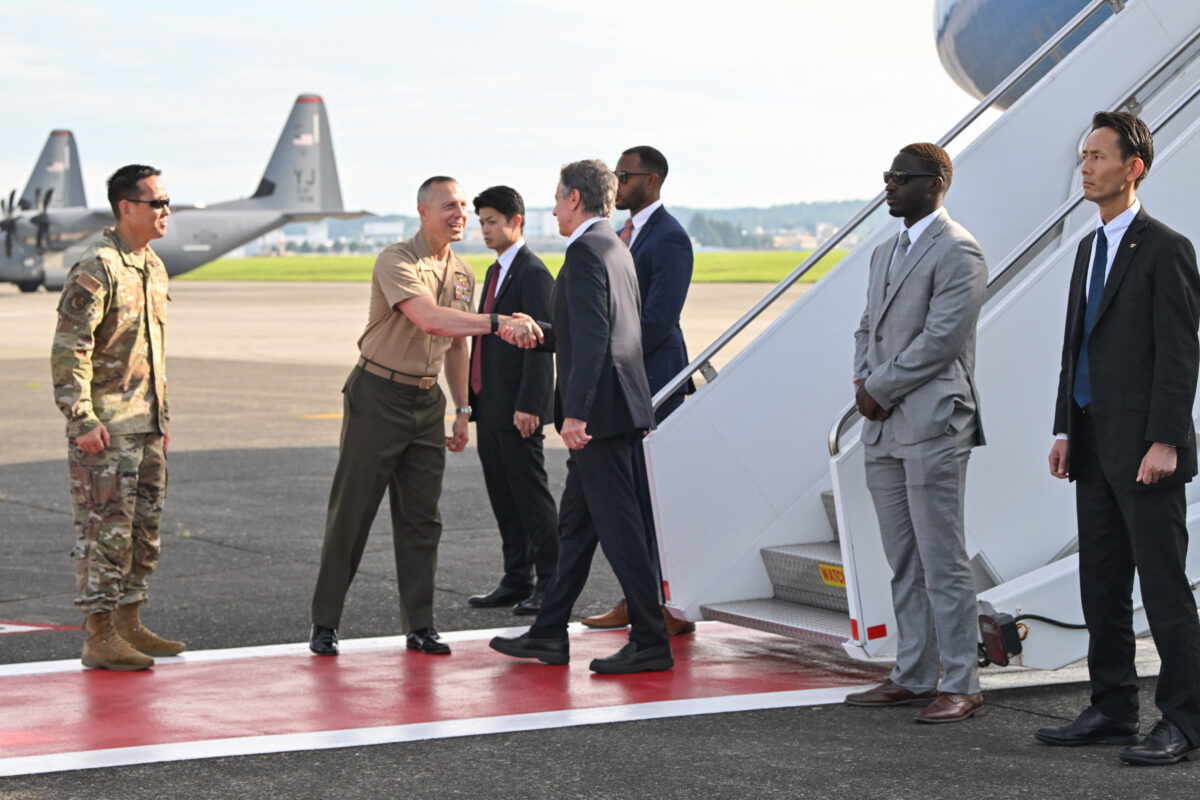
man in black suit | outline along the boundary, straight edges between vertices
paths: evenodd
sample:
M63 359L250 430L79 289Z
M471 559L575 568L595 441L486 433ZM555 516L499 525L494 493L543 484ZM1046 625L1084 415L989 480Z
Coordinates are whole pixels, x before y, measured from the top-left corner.
M477 446L488 495L501 534L504 574L498 586L488 594L469 597L468 604L478 607L514 606L515 615L537 614L556 563L558 552L557 511L549 487L544 462L542 425L552 420L553 398L553 357L550 353L515 348L494 337L478 336L474 339L469 381L469 401L476 426ZM535 318L548 319L553 279L543 262L527 247L523 236L524 202L519 193L505 185L486 188L473 202L487 246L498 254L487 272L478 308L482 314L523 312Z
M667 211L660 197L662 185L668 173L668 162L657 148L643 145L626 149L618 160L614 172L618 180L615 207L630 213L619 235L633 254L642 308L640 317L644 366L652 395L660 390L689 363L680 321L693 270L693 252L690 238L678 221ZM661 577L651 498L643 450L640 446L634 449L637 460L639 493L647 539L657 579ZM607 613L585 618L582 624L596 628L613 628L629 625L627 603L623 600ZM655 423L660 423L684 401L685 395L696 390L690 379L655 409ZM664 607L663 612L669 635L692 633L695 629L695 623L673 618Z
M601 160L567 163L561 170L554 211L561 234L568 237L565 262L556 280L552 300L552 325L541 325L545 333L543 348L556 352L557 372L555 422L569 451L567 482L559 505L560 557L542 608L529 631L517 638L495 637L490 647L508 655L562 665L569 661L567 626L573 605L586 582L597 541L602 547L627 599L631 621L630 640L616 655L592 660L590 669L603 673L627 673L670 669L674 662L660 607L637 495L634 454L645 431L653 426L653 414L642 356L638 286L632 257L609 224L618 180Z
M1121 750L1120 759L1135 765L1175 764L1200 746L1200 622L1185 567L1187 544L1185 484L1198 472L1192 412L1200 358L1197 330L1200 311L1200 279L1192 243L1145 213L1135 193L1151 167L1153 140L1143 121L1127 113L1101 112L1094 116L1081 170L1085 197L1099 207L1098 229L1081 241L1071 281L1054 426L1057 437L1048 459L1052 476L1075 480L1079 534L1079 573L1083 611L1090 638L1088 660L1092 691L1091 704L1072 724L1038 729L1035 737L1049 745L1132 744L1137 741L1138 707L1131 595L1135 568L1140 578L1143 605L1162 664L1155 701L1163 717L1140 743Z

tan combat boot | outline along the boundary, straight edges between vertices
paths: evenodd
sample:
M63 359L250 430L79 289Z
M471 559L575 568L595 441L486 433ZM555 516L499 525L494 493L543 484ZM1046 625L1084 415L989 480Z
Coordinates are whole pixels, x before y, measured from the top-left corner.
M114 628L111 612L99 612L87 615L83 628L87 633L82 655L82 664L87 667L124 671L141 670L151 667L154 663L153 659L133 648L130 644L120 637Z
M119 605L113 615L115 629L119 636L139 651L149 656L160 657L176 656L187 648L184 642L168 640L157 635L141 624L139 617L139 604Z

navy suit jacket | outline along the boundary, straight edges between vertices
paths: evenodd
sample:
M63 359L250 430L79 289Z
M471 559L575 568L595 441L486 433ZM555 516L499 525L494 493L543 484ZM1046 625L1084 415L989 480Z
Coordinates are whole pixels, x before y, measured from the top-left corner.
M632 256L608 223L603 221L594 223L567 248L564 263L555 282L551 303L551 324L539 321L546 337L539 349L554 350L557 367L557 385L555 401L555 425L560 431L565 417L586 420L588 434L596 439L654 428L654 418L642 355L638 284Z
M514 410L538 415L543 423L551 422L553 407L553 357L548 353L520 349L507 344L498 336L476 336L473 347L480 348L480 369L483 385L480 396L470 391L469 402L473 409L472 418L501 429L512 427ZM527 246L521 246L497 290L493 312L506 315L521 311L538 320L549 315L553 278L544 264ZM478 309L482 314L486 300L486 289L499 265L493 264L486 274L480 291Z
M693 252L690 239L681 224L661 205L651 215L634 240L631 249L636 269L642 307L641 324L643 359L651 393L657 393L690 362L680 324L680 317L690 284L693 270ZM696 389L691 379L675 393L692 393Z

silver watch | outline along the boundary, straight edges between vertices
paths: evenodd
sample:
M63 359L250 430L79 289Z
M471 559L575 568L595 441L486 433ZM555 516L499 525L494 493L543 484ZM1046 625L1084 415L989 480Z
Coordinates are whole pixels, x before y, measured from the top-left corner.
M455 414L466 414L469 416L472 412L472 407L469 405L461 407L455 407Z

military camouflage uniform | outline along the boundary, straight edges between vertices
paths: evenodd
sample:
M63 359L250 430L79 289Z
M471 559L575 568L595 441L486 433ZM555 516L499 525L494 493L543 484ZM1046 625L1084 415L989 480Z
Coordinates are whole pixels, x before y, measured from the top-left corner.
M68 460L76 533L74 556L79 586L75 604L85 614L111 611L119 604L140 603L146 599L146 580L156 567L159 550L159 530L167 479L166 457L163 442L169 419L163 354L167 304L167 273L161 261L149 247L140 255L132 253L110 227L70 270L58 308L58 320L51 356L55 400L67 419ZM76 438L104 423L110 436L110 446L93 455L78 448Z

